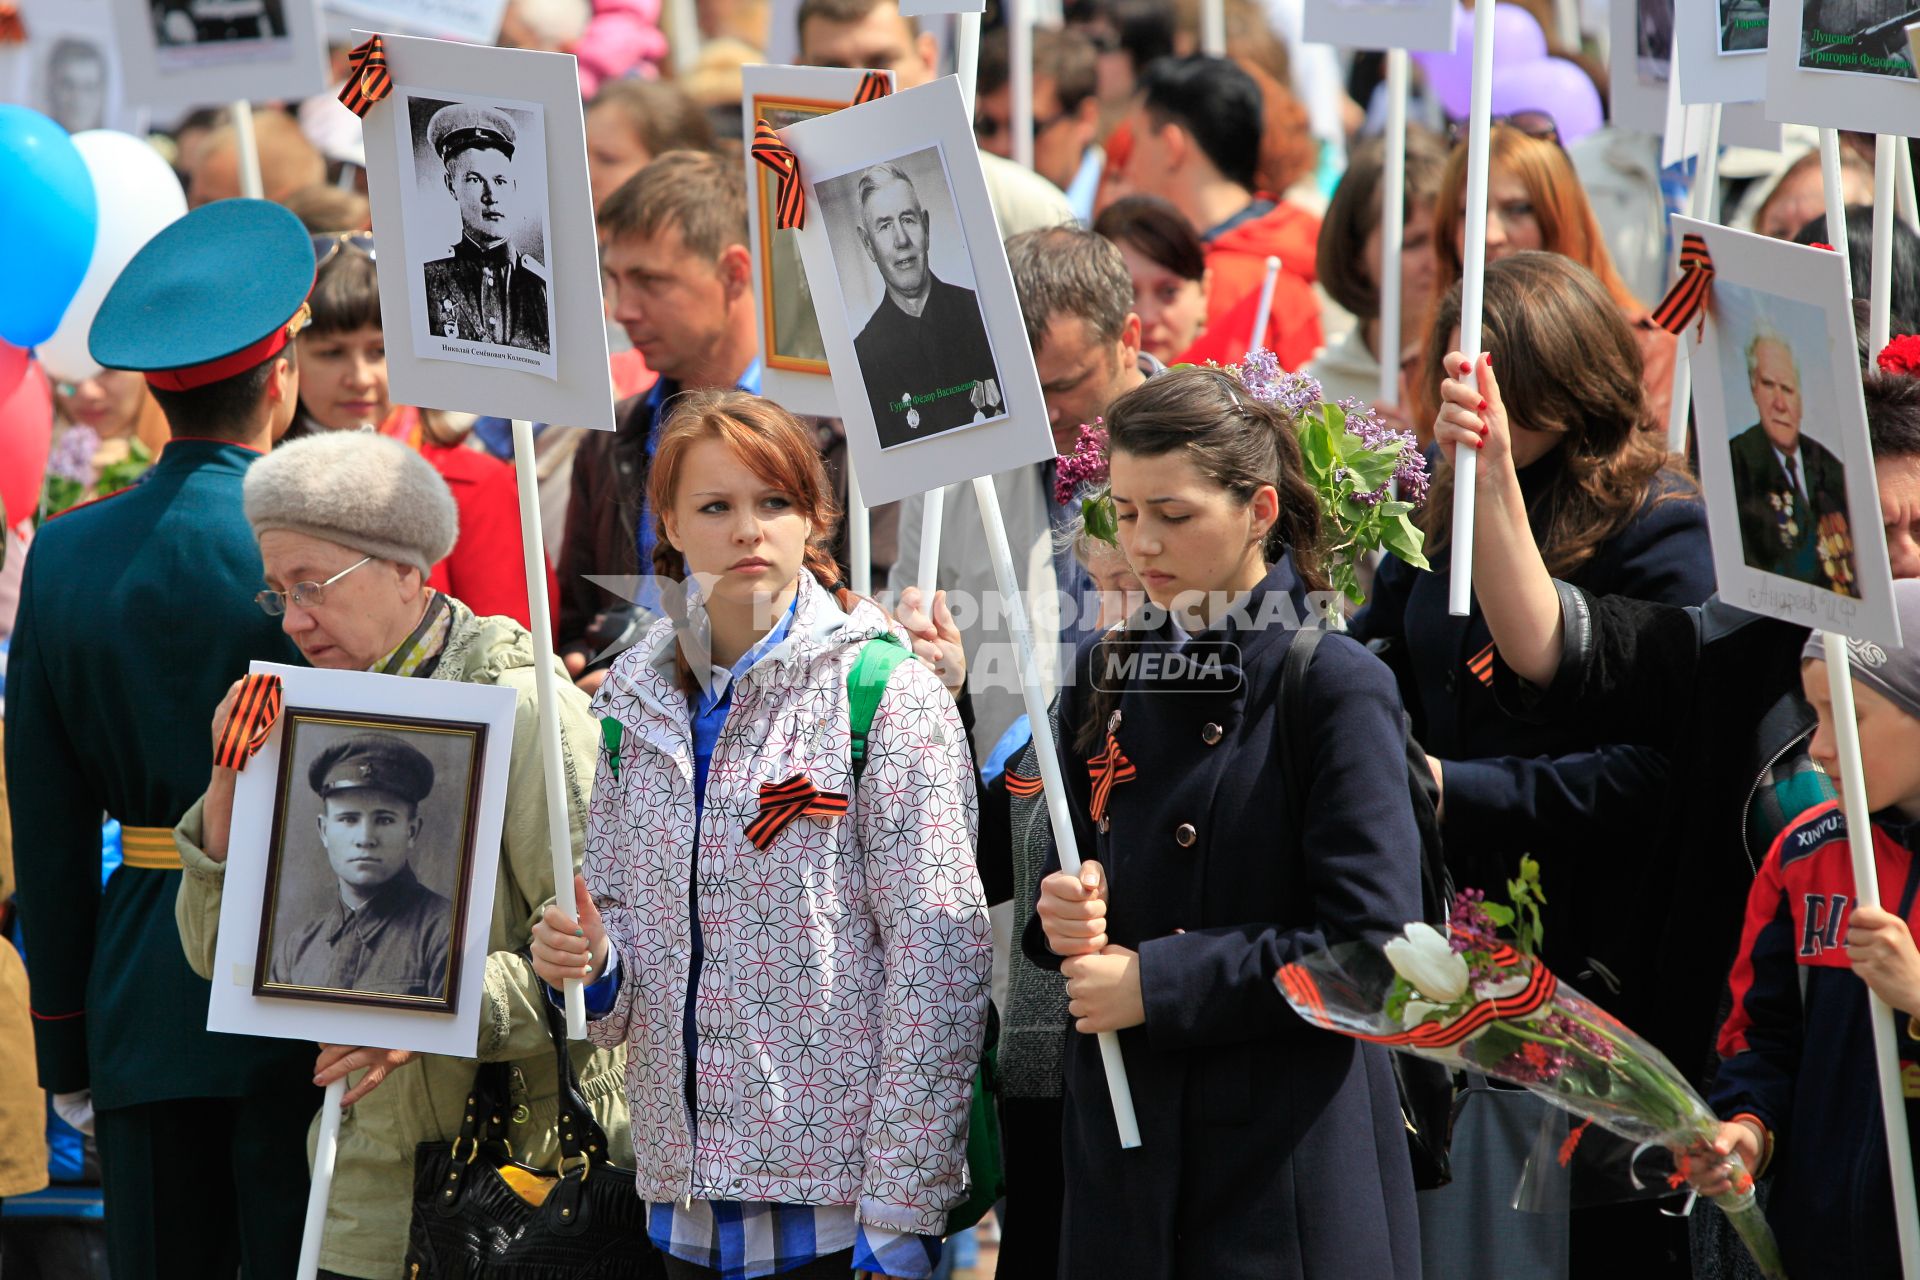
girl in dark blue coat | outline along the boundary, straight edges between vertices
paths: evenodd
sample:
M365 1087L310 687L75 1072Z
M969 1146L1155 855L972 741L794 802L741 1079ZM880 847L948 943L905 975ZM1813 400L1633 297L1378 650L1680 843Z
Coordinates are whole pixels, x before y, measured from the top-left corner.
M1306 591L1325 587L1315 562L1320 518L1288 420L1221 371L1193 367L1159 376L1113 403L1106 416L1119 541L1152 606L1084 647L1059 709L1082 868L1079 878L1050 869L1022 945L1035 962L1066 971L1075 1026L1066 1055L1064 1154L1066 1197L1060 1275L1371 1280L1419 1275L1413 1184L1392 1070L1385 1050L1308 1027L1288 1008L1272 981L1279 965L1331 942L1388 936L1419 915L1419 844L1405 776L1400 703L1391 674L1358 644L1333 634L1319 647L1303 706L1276 707L1282 661ZM1121 1150L1094 1034L1118 1031L1144 1142ZM1292 716L1306 723L1308 794L1286 798L1276 747ZM1301 814L1298 830L1277 820L1283 809Z

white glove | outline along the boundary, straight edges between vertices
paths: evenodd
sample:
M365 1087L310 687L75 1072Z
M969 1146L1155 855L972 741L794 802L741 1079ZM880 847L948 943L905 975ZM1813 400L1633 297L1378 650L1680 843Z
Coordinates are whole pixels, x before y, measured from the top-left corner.
M52 1106L57 1116L71 1127L88 1136L94 1136L94 1114L90 1088L77 1091L52 1095Z

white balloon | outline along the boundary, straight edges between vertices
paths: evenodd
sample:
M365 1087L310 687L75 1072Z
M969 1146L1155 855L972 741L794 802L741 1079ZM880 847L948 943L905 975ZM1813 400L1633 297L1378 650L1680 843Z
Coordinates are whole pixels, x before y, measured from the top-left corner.
M142 139L116 131L92 129L72 137L92 179L98 207L98 226L94 248L85 276L54 334L34 350L50 376L65 382L80 382L101 372L88 349L89 329L108 291L135 253L162 229L187 212L186 198L174 171L164 158Z

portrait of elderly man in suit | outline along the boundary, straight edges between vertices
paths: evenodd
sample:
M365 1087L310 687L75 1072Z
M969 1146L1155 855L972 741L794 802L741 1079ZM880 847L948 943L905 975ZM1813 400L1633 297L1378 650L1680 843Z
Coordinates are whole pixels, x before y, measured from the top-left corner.
M859 242L884 283L884 294L855 339L855 349L883 447L1001 415L1004 411L992 351L975 292L936 277L929 258L933 237L932 221L910 176L896 163L874 165L859 175L856 212Z
M1748 383L1759 421L1732 438L1730 450L1744 561L1751 567L1852 596L1857 594L1843 464L1831 452L1802 432L1803 395L1800 366L1787 340L1762 330L1745 347Z
M505 113L483 106L456 103L437 110L427 125L427 142L443 164L445 188L458 206L463 232L447 257L428 262L424 268L429 330L436 336L517 348L543 353L550 352L547 281L539 263L515 249L514 238L524 222L515 163L516 127Z

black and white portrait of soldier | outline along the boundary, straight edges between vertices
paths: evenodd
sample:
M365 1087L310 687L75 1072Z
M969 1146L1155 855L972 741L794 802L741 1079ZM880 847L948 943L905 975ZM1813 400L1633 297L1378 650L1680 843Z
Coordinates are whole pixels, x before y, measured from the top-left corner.
M540 261L518 247L517 240L527 228L529 205L544 213L544 186L537 178L524 184L517 160L519 129L507 112L478 104L453 103L440 106L425 123L425 142L438 164L445 193L457 205L461 231L446 256L425 263L426 328L437 337L547 353L551 351L546 273ZM538 243L546 244L543 219Z
M282 0L153 0L152 9L157 42L162 46L188 46L235 41L252 41L276 39L286 35L286 24Z
M973 281L971 263L938 146L819 184L841 274L856 355L883 449L1005 415L997 367ZM848 279L857 272L864 281L878 276L877 303L864 315L858 301L862 294ZM964 271L964 284L949 278Z
M53 42L46 55L43 72L43 99L46 114L72 134L106 127L111 77L106 51L94 40L76 36L63 36Z
M283 986L310 992L429 999L448 999L455 906L449 897L424 884L414 864L432 851L436 857L460 843L446 832L428 833L423 804L435 790L436 768L428 756L397 733L361 731L336 741L315 755L305 771L305 781L320 804L313 829L288 816L277 857L282 860L269 934L272 940L266 987ZM435 879L447 884L445 867L434 867Z
M1907 79L1916 78L1912 52L1907 37L1907 26L1920 21L1920 0L1803 0L1800 67L1812 70L1884 76Z

